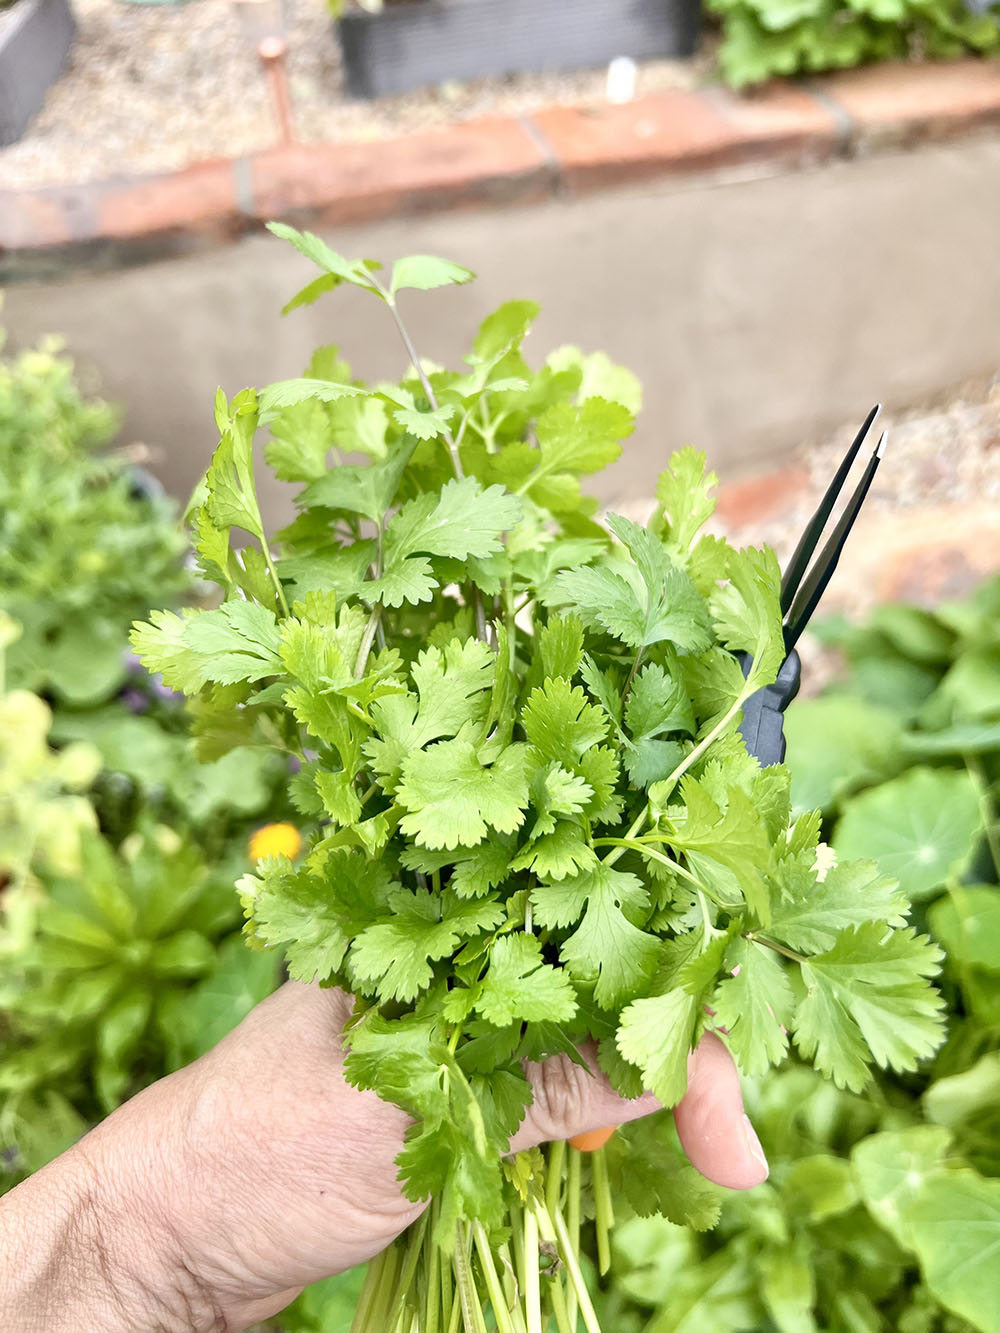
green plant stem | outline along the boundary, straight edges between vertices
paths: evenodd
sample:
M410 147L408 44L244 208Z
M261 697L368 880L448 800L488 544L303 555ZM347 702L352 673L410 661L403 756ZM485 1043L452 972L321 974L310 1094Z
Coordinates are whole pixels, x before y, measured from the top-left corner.
M406 1251L393 1293L390 1312L404 1306L413 1284L423 1247L423 1242L427 1227L428 1215L426 1210L419 1220L409 1228Z
M430 1242L426 1252L426 1272L424 1302L424 1319L422 1333L440 1333L441 1311L441 1258L438 1246ZM431 1224L432 1229L436 1222L437 1211L434 1207Z
M524 1269L524 1281L523 1285L527 1333L543 1333L541 1306L539 1263L539 1233L536 1215L529 1203L524 1214L523 1237Z
M488 1236L481 1222L477 1221L471 1223L476 1250L497 1326L497 1333L516 1333L493 1256Z
M566 1216L570 1242L578 1253L581 1226L582 1166L582 1155L578 1150L570 1148L568 1158L567 1189L567 1201ZM568 1325L573 1331L576 1327L577 1303L575 1290L571 1287L566 1297Z
M365 1278L352 1321L350 1333L365 1333L366 1327L370 1327L367 1319L379 1285L381 1268L384 1261L384 1253L368 1262Z
M992 798L991 789L984 768L977 756L965 754L963 759L977 792L984 832L998 879L1000 882L1000 815Z
M459 1308L459 1302L454 1301L453 1266L450 1259L443 1250L439 1248L438 1253L441 1299L441 1320L442 1328L449 1331L453 1330L453 1321L456 1329L455 1311Z
M548 1286L552 1307L552 1311L556 1321L558 1333L575 1333L576 1327L576 1303L575 1292L571 1286L568 1295L564 1290L560 1279L557 1274L548 1280ZM570 1306L572 1300L572 1312Z
M692 750L664 781L668 785L675 785L687 771L725 731L754 690L745 686L731 706L719 721ZM633 838L642 828L649 816L648 803L625 835L626 840ZM626 848L619 846L605 860L605 864L612 865L623 855ZM748 680L753 678L752 666Z
M288 604L270 552L266 538L262 537L260 544L262 553L279 601L284 616L288 617L290 613Z
M551 1142L547 1151L547 1166L545 1190L546 1206L550 1212L560 1206L560 1199L566 1155L567 1145L563 1139Z
M603 1277L610 1269L610 1232L614 1225L614 1212L607 1167L605 1147L603 1147L590 1154L593 1193L595 1208L595 1223L597 1242L599 1272Z
M470 1247L470 1239L465 1225L460 1222L456 1228L456 1242L454 1260L455 1276L465 1333L487 1333L486 1325L478 1292L475 1285L471 1264Z
M601 1328L574 1249L564 1220L561 1213L557 1211L550 1219L554 1227L559 1247L560 1256L566 1268L575 1291L587 1333L601 1333Z
M808 964L808 958L775 941L769 939L753 931L745 931L742 936L749 941L768 948L801 965Z

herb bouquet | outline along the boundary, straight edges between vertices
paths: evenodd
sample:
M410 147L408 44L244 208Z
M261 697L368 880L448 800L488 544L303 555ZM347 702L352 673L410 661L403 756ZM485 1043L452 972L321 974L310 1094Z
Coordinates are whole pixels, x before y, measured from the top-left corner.
M385 304L413 364L401 384L360 384L332 347L317 352L306 377L216 400L220 441L192 515L203 570L225 593L218 610L155 613L132 637L147 666L187 695L205 758L239 746L275 745L302 761L291 795L313 830L304 860L271 857L241 883L252 947L284 949L292 977L346 988L358 998L347 1041L349 1078L408 1111L415 1121L398 1161L406 1195L432 1202L422 1221L372 1265L353 1327L363 1333L528 1333L598 1327L578 1253L581 1223L593 1216L603 1266L613 1189L630 1209L711 1225L714 1203L667 1137L640 1123L585 1160L565 1145L504 1157L531 1095L521 1064L596 1041L601 1068L626 1097L649 1088L669 1107L684 1094L687 1055L706 1028L722 1032L744 1072L758 1073L785 1057L789 1043L842 1086L862 1088L872 1065L909 1070L939 1042L938 948L905 926L906 900L873 863L818 865L819 815L791 819L787 770L759 767L737 733L743 703L774 677L783 657L776 560L770 550L736 550L699 530L714 508L703 456L682 450L658 482L659 507L647 528L620 516L601 527L580 480L613 462L633 427L639 386L605 358L564 348L532 372L520 347L538 308L525 301L506 303L481 325L462 373L433 369L419 359L397 310L399 292L470 281L468 270L424 255L399 260L385 281L376 262L344 260L315 236L272 225L322 271L285 307L288 311L348 282ZM255 495L252 454L259 428L271 428L264 454L280 479L299 484L298 515L272 552ZM257 542L233 548L234 528Z

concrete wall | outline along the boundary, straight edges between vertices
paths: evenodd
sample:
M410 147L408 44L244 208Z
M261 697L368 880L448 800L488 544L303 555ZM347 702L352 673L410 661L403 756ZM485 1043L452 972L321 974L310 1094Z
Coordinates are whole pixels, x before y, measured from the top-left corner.
M408 252L434 252L467 265L481 275L473 287L406 296L404 311L421 354L454 365L478 320L504 298L530 295L545 307L527 349L538 360L562 341L605 350L640 374L646 388L645 416L626 456L603 480L604 499L648 493L668 451L687 442L706 449L713 464L727 476L753 470L798 443L863 415L876 398L900 408L1000 365L1000 138L995 137L836 164L806 173L716 184L666 184L523 208L408 219L327 234L337 249L389 259ZM379 304L352 291L338 292L282 321L279 307L311 274L307 261L271 237L258 236L232 247L104 276L7 289L4 319L17 344L50 330L62 331L81 360L98 371L107 394L126 403L128 433L160 450L159 473L181 495L196 481L214 442L210 405L217 383L228 391L299 373L316 343L338 341L359 373L374 377L399 374L403 363L396 336ZM288 508L276 485L266 501L275 519Z

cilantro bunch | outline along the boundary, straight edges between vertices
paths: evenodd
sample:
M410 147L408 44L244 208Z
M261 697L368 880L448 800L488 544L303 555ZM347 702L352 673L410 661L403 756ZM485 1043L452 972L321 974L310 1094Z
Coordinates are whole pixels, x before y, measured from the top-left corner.
M305 376L215 402L220 441L193 514L202 569L224 592L218 609L155 614L132 635L146 665L187 696L205 757L243 746L278 746L301 760L290 794L313 833L300 863L273 857L240 883L252 946L284 950L292 977L345 987L358 998L348 1040L347 1077L407 1110L415 1120L398 1163L407 1195L433 1200L428 1218L372 1266L354 1325L359 1330L485 1330L481 1285L500 1333L538 1333L551 1312L560 1329L598 1326L576 1253L581 1214L589 1208L605 1241L612 1205L608 1159L598 1154L586 1174L562 1145L500 1164L532 1094L521 1064L596 1041L601 1067L625 1096L649 1087L669 1106L684 1094L687 1054L706 1029L722 1030L743 1070L757 1073L782 1060L790 1045L845 1087L862 1088L873 1064L909 1070L940 1038L939 998L929 985L940 951L905 925L907 901L872 862L821 868L818 815L792 818L787 771L760 768L737 733L743 703L775 676L783 656L775 556L699 534L714 507L704 457L686 449L672 459L657 488L658 508L647 528L618 516L601 525L581 482L616 459L640 401L635 379L603 358L564 348L534 372L521 352L537 306L512 301L483 322L461 373L422 363L398 312L399 292L470 281L468 270L424 255L398 260L385 282L375 261L343 259L315 236L272 225L321 270L286 311L348 282L383 302L411 358L412 370L399 384L362 384L331 347L318 352ZM298 484L298 516L271 550L255 493L252 452L260 428L271 428L264 454L281 480ZM640 1169L655 1208L684 1212L684 1175L662 1147ZM257 544L233 546L235 528Z

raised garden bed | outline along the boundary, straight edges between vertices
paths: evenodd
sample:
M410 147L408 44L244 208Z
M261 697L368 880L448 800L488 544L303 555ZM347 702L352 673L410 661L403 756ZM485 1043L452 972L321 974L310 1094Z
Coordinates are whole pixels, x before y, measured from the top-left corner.
M690 55L695 51L700 25L700 0L396 0L377 13L349 9L339 20L348 92L353 97L374 98L399 94L424 85L522 72L554 72L599 66L620 55L640 59Z
M0 147L16 142L41 106L49 88L59 75L75 33L75 22L67 0L20 0L10 9L0 9Z

